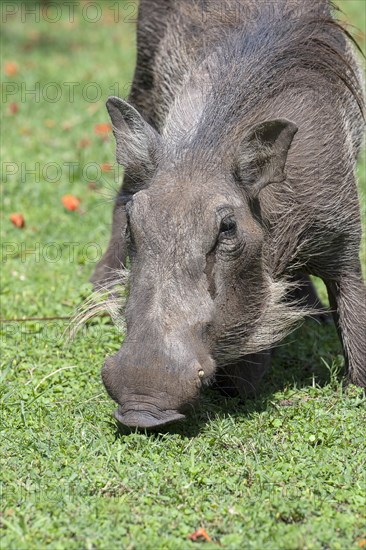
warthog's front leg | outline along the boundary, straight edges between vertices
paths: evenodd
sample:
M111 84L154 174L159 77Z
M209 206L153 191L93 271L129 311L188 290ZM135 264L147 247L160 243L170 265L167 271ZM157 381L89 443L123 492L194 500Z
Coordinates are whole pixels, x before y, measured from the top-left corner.
M225 395L229 397L239 397L244 398L256 396L263 377L269 368L271 363L271 351L267 351L255 354L251 354L241 358L237 362L219 367L216 376L216 382L215 386Z
M332 322L331 315L327 307L323 305L309 276L309 275L299 273L293 276L291 280L299 286L289 294L288 299L291 301L299 301L303 306L308 308L313 312L311 317L323 323L327 324Z
M365 388L366 386L366 288L362 280L361 271L345 274L336 280L325 280L327 288L330 302L333 312L335 322L342 344L346 361L350 381L355 384Z

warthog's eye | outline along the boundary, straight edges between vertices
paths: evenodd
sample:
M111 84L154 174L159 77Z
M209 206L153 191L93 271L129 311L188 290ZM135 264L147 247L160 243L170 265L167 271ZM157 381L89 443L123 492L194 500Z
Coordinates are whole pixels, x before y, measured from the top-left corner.
M234 236L236 232L237 225L235 219L231 216L227 216L221 221L220 228L220 236L225 238Z

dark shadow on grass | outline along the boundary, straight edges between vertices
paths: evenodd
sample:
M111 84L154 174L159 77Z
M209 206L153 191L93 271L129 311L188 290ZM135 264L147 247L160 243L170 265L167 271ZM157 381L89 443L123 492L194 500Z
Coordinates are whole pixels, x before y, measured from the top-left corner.
M272 363L272 367L264 379L258 397L244 400L225 397L216 390L209 388L203 391L199 401L188 416L186 420L153 430L130 429L119 424L117 425L116 438L123 437L137 433L147 434L154 438L159 438L164 434L177 434L184 438L193 438L198 436L204 429L208 422L217 418L250 416L255 413L266 411L275 393L290 387L299 389L309 387L315 384L320 387L328 385L334 375L330 367L337 356L337 363L341 362L338 356L342 353L340 344L333 324L322 324L309 318L305 323L284 341L275 351ZM338 371L335 376L338 381L344 376L344 372Z

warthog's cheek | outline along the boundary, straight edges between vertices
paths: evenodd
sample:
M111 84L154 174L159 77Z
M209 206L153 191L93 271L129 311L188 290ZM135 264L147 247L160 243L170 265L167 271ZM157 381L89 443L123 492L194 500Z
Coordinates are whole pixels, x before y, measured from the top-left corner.
M116 419L122 424L129 427L136 427L146 429L161 427L171 423L185 419L185 415L172 410L160 411L157 409L154 411L131 410L123 413L122 407L118 407L114 414Z

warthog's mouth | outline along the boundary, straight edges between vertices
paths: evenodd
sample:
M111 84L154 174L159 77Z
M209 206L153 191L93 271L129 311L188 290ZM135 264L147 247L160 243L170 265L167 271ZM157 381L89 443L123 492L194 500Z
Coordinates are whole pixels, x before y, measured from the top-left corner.
M114 414L116 419L122 424L129 427L136 427L145 429L160 427L178 421L185 419L185 415L173 410L157 411L155 414L150 411L136 410L137 411L131 410L124 413L121 407L118 407Z

